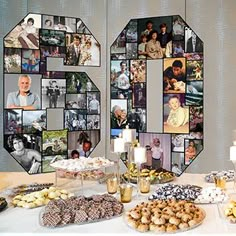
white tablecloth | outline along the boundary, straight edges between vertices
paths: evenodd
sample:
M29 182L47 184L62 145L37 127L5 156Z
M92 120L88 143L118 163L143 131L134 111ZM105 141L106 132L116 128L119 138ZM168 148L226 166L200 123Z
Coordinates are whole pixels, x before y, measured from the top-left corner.
M9 235L12 233L33 233L40 234L63 233L92 234L90 235L97 234L140 234L127 226L122 217L118 217L110 220L90 224L80 225L72 225L51 229L40 226L39 221L39 214L42 208L30 209L16 208L10 207L0 213L0 235ZM220 218L216 204L206 204L204 205L200 205L206 212L206 217L203 223L199 226L189 231L178 233L178 235L184 235L193 234L197 235L202 234L227 234L232 233L236 234L236 225L230 225ZM41 182L54 182L56 176L52 173L48 174L30 176L25 173L0 173L0 191L3 191L5 187L13 186L24 183ZM204 180L204 174L184 174L171 183L173 183L198 185L204 187L212 186L214 184L206 183ZM94 194L102 193L106 192L106 185L91 181L86 181L84 184L84 188L83 193L87 196ZM137 200L125 204L125 210L129 209L136 205L138 202L147 200L149 194L143 195ZM227 185L227 192L233 192L233 182L229 182ZM74 190L81 191L81 187L79 183ZM157 186L152 186L153 191ZM73 182L73 186L75 186L75 182ZM65 185L64 188L70 185ZM152 234L150 231L148 234Z

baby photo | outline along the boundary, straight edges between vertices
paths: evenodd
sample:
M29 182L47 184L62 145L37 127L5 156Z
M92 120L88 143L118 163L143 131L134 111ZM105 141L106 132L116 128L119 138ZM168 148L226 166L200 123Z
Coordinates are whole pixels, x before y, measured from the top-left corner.
M185 165L189 165L195 158L203 149L203 147L202 140L185 140Z

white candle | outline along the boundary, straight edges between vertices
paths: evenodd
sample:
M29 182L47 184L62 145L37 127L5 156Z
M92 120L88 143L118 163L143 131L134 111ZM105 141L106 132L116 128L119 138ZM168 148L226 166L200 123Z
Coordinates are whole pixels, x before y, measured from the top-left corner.
M146 152L146 148L142 147L135 147L134 150L134 162L137 163L142 164L140 163L145 163L147 161Z
M236 161L236 146L231 146L230 149L230 160L232 161Z
M114 152L117 153L121 153L125 152L125 143L123 138L118 138L114 139Z
M236 146L236 130L233 130L233 145Z
M129 129L127 125L125 130L124 128L122 131L122 136L126 143L132 143L133 139L132 134L132 129Z

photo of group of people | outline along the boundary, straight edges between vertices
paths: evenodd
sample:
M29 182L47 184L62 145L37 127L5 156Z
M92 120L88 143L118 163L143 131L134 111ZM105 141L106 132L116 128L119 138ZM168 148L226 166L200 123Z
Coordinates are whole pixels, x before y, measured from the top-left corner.
M111 138L117 137L126 125L135 129L139 134L148 131L146 130L147 100L148 73L147 68L149 60L163 59L163 73L163 91L163 124L162 128L163 134L171 135L171 140L175 135L177 140L170 142L170 156L177 156L182 159L181 163L173 159L169 158L169 169L178 167L180 170L179 175L188 166L185 162L185 140L193 139L203 141L203 43L197 35L185 22L179 15L171 16L154 17L139 19L131 19L111 45L110 52L111 63L110 64L110 77L111 99L110 113L111 121ZM142 114L142 120L140 115L138 112ZM202 108L200 112L198 108Z
M35 14L28 14L25 18L16 25L4 38L4 56L3 60L4 64L4 140L4 147L29 174L43 173L53 171L49 164L60 159L68 158L68 133L71 132L75 133L85 131L91 132L95 130L96 136L96 140L95 144L100 141L100 91L85 72L48 71L47 66L48 57L59 57L63 58L66 65L100 66L100 45L85 25L81 19L70 17ZM63 114L63 118L61 122L60 130L54 130L47 121L47 118L55 114ZM75 53L79 63L69 63L69 59L73 57ZM56 113L52 113L52 109L57 109ZM72 50L79 49L76 52Z

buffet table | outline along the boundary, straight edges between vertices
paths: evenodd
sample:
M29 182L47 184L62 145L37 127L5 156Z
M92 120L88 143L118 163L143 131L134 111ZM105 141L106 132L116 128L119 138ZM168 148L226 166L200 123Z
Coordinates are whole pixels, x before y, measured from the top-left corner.
M127 226L122 217L119 217L105 221L81 225L69 225L64 227L52 228L46 228L39 225L39 214L42 208L29 209L9 207L0 213L0 231L1 235L9 235L12 233L33 233L40 234L63 233L96 234L141 234ZM201 225L191 230L185 232L177 233L177 235L200 234L227 234L236 232L236 225L231 225L220 218L216 204L203 204L199 206L206 211L206 217ZM54 173L39 175L29 175L23 172L15 173L16 172L6 173L2 172L0 175L0 192L3 193L6 188L22 184L27 184L35 182L40 183L51 182L55 182L55 175ZM198 185L202 187L208 187L214 185L204 181L204 174L184 174L180 177L175 179L172 183ZM85 181L83 191L84 195L89 196L93 194L99 194L106 193L106 184L100 184L96 181ZM147 200L147 198L151 193L144 195L143 193L138 200L134 200L130 203L124 203L125 210L132 208L138 203ZM234 191L233 186L233 182L228 182L226 186L228 194ZM156 185L152 185L151 192L156 189ZM78 192L80 191L80 187L78 183ZM148 232L149 235L155 233Z

